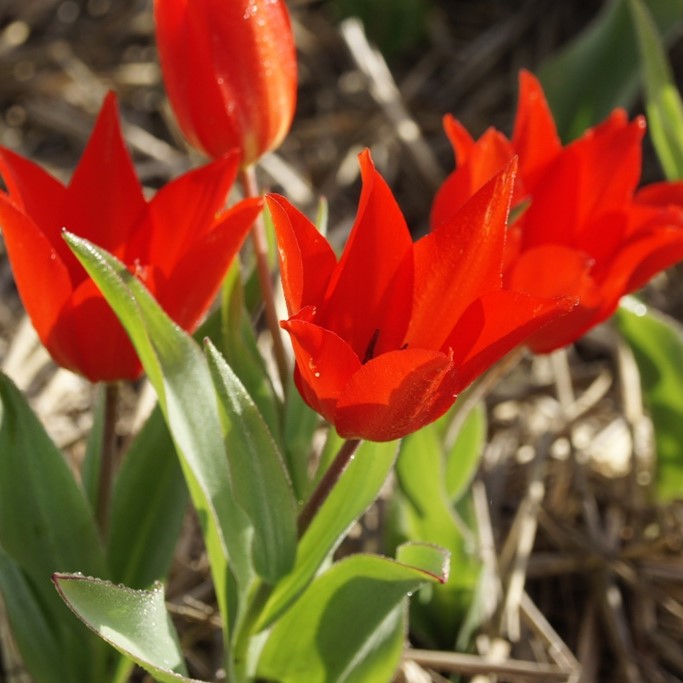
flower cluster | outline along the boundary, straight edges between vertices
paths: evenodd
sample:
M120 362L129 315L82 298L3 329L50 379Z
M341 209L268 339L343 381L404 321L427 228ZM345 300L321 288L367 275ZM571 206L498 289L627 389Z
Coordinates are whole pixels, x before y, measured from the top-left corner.
M624 111L616 110L606 121L563 148L539 82L529 72L521 72L518 110L512 140L491 127L476 142L458 121L447 115L444 126L454 149L458 166L439 190L433 206L432 222L435 233L441 230L462 204L513 156L520 158L512 212L517 215L507 236L505 278L507 286L541 296L574 295L580 304L570 313L534 334L528 343L535 352L548 352L571 343L615 312L621 296L639 288L655 274L683 259L683 183L659 183L636 190L641 172L641 142L646 126L642 116L629 122Z

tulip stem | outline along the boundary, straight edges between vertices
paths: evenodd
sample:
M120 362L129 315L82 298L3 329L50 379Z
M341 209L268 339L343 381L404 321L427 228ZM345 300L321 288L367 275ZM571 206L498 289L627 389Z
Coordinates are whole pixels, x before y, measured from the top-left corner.
M361 439L348 439L343 443L333 461L321 479L298 517L298 528L299 538L303 535L310 525L314 517L353 458L356 451L361 443Z
M286 396L289 376L288 364L275 302L274 290L268 260L268 249L265 226L262 215L259 215L254 224L251 235L257 264L257 271L263 298L267 325L271 333L274 355L284 396ZM250 164L240 172L240 180L245 197L255 197L260 196L254 166Z
M116 465L116 435L115 428L118 411L118 400L119 392L117 383L107 383L105 387L103 424L100 457L99 476L96 514L98 525L103 536L105 536L108 530L111 498L112 489Z

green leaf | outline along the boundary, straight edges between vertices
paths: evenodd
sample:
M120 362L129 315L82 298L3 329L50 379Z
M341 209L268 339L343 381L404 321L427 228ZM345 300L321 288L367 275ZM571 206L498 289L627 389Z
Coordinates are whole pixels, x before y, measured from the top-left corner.
M259 576L273 584L293 568L297 542L296 504L283 460L263 418L241 382L213 345L207 341L206 352L220 408L220 413L233 485L237 502L248 515L254 528L252 551L254 567Z
M65 239L114 310L127 331L149 378L156 391L161 409L171 432L194 505L197 511L209 557L218 602L224 621L224 637L228 639L228 555L240 585L244 588L248 585L252 572L250 564L250 527L247 517L235 501L230 480L217 405L213 392L207 390L211 385L211 377L206 360L197 344L168 318L141 283L118 260L87 241L65 232Z
M659 32L645 3L641 0L629 0L628 4L637 39L643 71L649 130L661 164L668 179L673 180L683 178L683 107Z
M259 676L285 683L336 683L388 681L398 664L401 650L396 647L396 620L404 598L425 583L445 580L445 574L434 575L433 570L448 563L446 552L432 547L402 550L402 555L421 564L411 565L373 555L354 555L337 563L313 582L297 602L274 626L262 652L257 668ZM374 650L386 639L391 647L381 648L381 659Z
M475 475L485 446L487 429L486 412L484 404L480 402L476 404L465 419L458 432L452 448L446 453L445 472L445 483L447 496L453 502L457 502L465 494Z
M683 497L683 327L672 319L648 307L631 297L625 297L616 316L618 327L631 348L638 366L646 405L650 413L654 427L657 456L656 469L656 487L658 503L666 503Z
M128 450L114 484L109 532L107 542L107 552L113 580L133 588L146 588L167 575L187 508L188 491L174 446L158 405L152 413Z
M266 367L258 348L255 335L246 310L239 260L235 260L227 275L222 288L221 301L221 333L219 346L228 363L237 375L255 403L278 444L282 444L282 408L277 398Z
M69 466L25 401L21 393L7 377L0 375L0 546L22 573L35 593L34 598L39 604L30 611L35 615L39 608L55 629L62 652L53 667L63 675L63 680L96 680L107 666L107 649L74 621L51 587L50 577L53 572L82 570L107 574L104 555L89 503L74 478Z
M546 61L539 73L561 137L566 141L576 138L591 126L606 118L616 106L629 107L637 92L639 69L637 44L630 18L626 0L611 0L589 26L564 48ZM683 0L648 0L648 5L659 31L669 40L676 35L683 18Z
M392 530L397 541L407 540L440 545L449 551L451 564L449 580L443 585L421 595L411 605L411 627L423 640L436 647L450 647L455 640L458 628L469 608L480 570L480 564L473 552L473 535L462 519L457 515L446 489L447 483L442 443L440 438L441 424L435 422L403 440L396 468L398 489L393 502L393 523L398 527Z
M194 679L188 678L176 633L165 607L163 588L159 585L151 590L135 590L99 579L76 574L59 574L54 575L53 580L64 601L87 626L120 652L130 658L163 683L176 683L180 682L199 683Z
M342 475L299 542L295 565L291 573L279 582L267 603L256 626L255 631L263 629L282 613L301 593L313 578L322 564L340 543L345 533L351 526L375 500L394 464L397 446L396 442L378 443L364 442Z
M34 594L27 579L15 562L0 549L0 588L6 613L11 627L13 636L21 653L24 664L34 680L44 683L64 683L68 678L68 673L62 666L64 654L58 631L53 626L48 616L41 607Z

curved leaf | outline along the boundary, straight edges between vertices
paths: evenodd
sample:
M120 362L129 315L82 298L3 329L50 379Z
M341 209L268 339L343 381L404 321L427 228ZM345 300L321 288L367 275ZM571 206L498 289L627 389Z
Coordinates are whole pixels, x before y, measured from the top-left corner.
M62 598L84 624L120 652L130 658L163 683L203 683L186 677L186 670L175 631L165 607L163 590L160 585L151 590L135 590L99 579L76 574L54 574L53 580Z

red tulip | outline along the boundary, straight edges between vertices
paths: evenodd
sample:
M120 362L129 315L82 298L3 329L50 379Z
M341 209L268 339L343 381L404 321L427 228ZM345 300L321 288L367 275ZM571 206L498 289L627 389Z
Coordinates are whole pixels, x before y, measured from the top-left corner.
M296 361L295 382L307 403L335 425L340 436L383 441L399 438L438 418L471 381L544 324L567 311L574 303L564 298L547 299L502 289L501 269L509 204L514 175L514 161L483 187L455 216L438 230L414 243L395 200L365 151L360 157L363 186L357 217L340 260L313 224L280 196L266 196L277 234L283 285L290 318L281 324L292 339Z
M289 130L295 109L297 80L296 55L290 20L285 3L281 0L154 0L157 43L164 80L170 101L184 135L192 144L212 157L218 157L235 148L241 151L243 164L248 165L279 145Z
M519 156L519 172L514 193L512 214L518 217L511 226L505 258L505 281L508 286L540 296L572 295L578 297L579 305L568 315L543 328L529 340L532 350L546 353L571 343L615 312L621 296L640 288L651 276L683 259L683 183L662 183L636 190L641 171L641 141L646 127L642 116L629 122L625 113L617 109L607 120L564 148L561 144L540 84L529 72L520 73L520 96L512 140L491 127L476 142L459 122L447 115L445 129L455 150L457 167L439 190L433 208L432 223L436 229L458 211L460 206L515 154Z
M61 184L35 164L6 149L0 149L0 171L9 192L0 192L0 224L19 293L40 337L57 363L95 381L137 378L142 370L129 339L113 312L62 239L63 227L115 254L149 288L169 315L183 328L193 330L213 300L227 268L262 206L259 200L244 201L229 210L224 210L225 198L235 178L239 161L237 155L228 156L181 176L161 189L149 203L145 200L130 157L123 142L116 111L116 99L111 93L105 100L87 148L68 186Z

